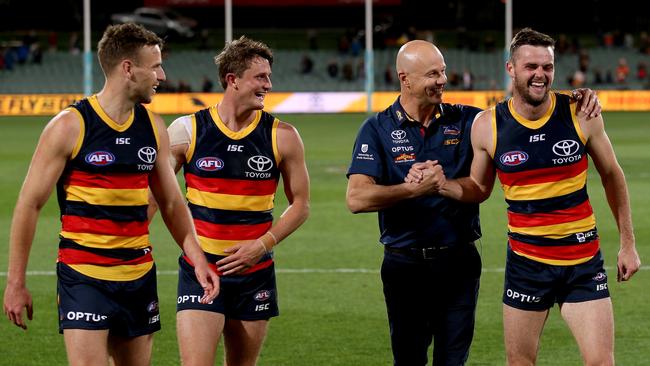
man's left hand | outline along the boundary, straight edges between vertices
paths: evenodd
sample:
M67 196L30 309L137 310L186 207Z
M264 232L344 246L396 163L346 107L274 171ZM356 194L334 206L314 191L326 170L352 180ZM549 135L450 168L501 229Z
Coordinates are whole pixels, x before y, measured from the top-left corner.
M596 92L588 88L580 88L578 89L574 89L571 93L571 100L578 103L578 111L583 113L590 118L596 117L600 115L602 111L602 106L597 96Z
M639 269L641 264L639 256L635 248L633 246L628 248L621 248L618 254L617 267L618 267L617 278L618 282L624 281L628 281Z

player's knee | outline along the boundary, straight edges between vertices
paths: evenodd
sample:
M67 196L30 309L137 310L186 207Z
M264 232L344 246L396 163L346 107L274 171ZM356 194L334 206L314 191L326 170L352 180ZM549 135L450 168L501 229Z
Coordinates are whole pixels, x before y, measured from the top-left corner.
M591 353L588 355L583 355L584 363L585 366L614 366L615 364L613 352L602 351L595 353Z
M535 365L536 361L536 352L520 352L512 350L508 350L506 353L507 363L508 366L531 366Z

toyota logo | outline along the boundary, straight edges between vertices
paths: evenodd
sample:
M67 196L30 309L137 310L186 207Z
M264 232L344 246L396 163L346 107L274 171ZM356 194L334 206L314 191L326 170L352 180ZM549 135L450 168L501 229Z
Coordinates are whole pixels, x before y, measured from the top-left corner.
M405 138L406 136L406 132L403 130L395 130L391 132L391 137L396 140L401 140Z
M565 157L570 156L576 153L579 148L579 143L574 140L563 140L554 144L552 149L555 154L559 156Z
M146 146L147 147L143 147L138 150L138 157L144 162L150 164L154 163L156 160L157 151L152 147Z
M250 168L255 171L260 172L265 172L271 169L273 165L272 160L266 156L256 155L249 158L247 163Z

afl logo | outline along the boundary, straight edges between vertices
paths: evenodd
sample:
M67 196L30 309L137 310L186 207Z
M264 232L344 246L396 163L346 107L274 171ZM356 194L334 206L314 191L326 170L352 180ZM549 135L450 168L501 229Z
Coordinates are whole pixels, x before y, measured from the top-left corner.
M555 154L559 156L566 157L570 156L576 153L579 148L579 143L574 140L563 140L558 142L553 145L552 149Z
M154 302L149 303L147 307L147 311L150 313L158 312L159 308L158 303L157 301L152 301Z
M507 166L514 166L519 165L525 163L528 159L528 153L521 151L511 151L505 153L501 155L499 159L501 163Z
M258 292L257 292L254 297L255 300L260 302L268 300L271 296L271 292L267 290L263 290Z
M112 153L105 151L96 151L86 155L85 160L88 163L97 166L106 166L111 164L115 161L115 157Z
M592 277L593 280L598 281L602 281L606 279L607 277L607 275L606 274L602 272L598 272L596 276Z
M406 136L406 132L403 130L395 130L391 132L391 137L396 140L401 140L405 138Z
M247 163L249 167L253 170L257 172L265 172L271 169L273 165L271 159L265 156L257 155L249 158Z
M140 148L138 151L138 155L139 159L146 163L151 164L155 162L157 154L156 150L152 147L147 146Z
M221 159L214 157L206 157L199 159L196 161L196 165L198 169L205 171L216 171L220 170L224 167L224 163Z

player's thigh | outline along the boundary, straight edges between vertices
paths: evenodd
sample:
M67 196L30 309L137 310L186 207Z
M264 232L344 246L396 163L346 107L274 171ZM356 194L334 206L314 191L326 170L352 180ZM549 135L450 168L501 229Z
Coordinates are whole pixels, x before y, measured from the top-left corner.
M523 310L504 304L503 307L503 316L505 347L509 364L519 364L525 360L529 363L533 363L536 359L540 336L549 313L549 310Z
M183 365L213 365L216 355L216 349L224 327L224 315L220 313L200 310L183 310L177 312L177 334L180 353Z
M152 348L153 344L153 333L135 337L126 337L109 335L108 339L109 351L115 366L145 366L150 365L151 361Z
M565 303L561 305L561 313L575 337L586 364L591 364L595 363L604 365L613 364L614 334L614 323L612 305L610 297L595 300L573 303Z
M65 329L64 328L63 333L69 365L73 366L82 365L96 365L108 363L108 330Z
M268 325L268 320L247 320L227 319L224 330L224 339L226 350L227 365L255 365L263 343L267 333Z

